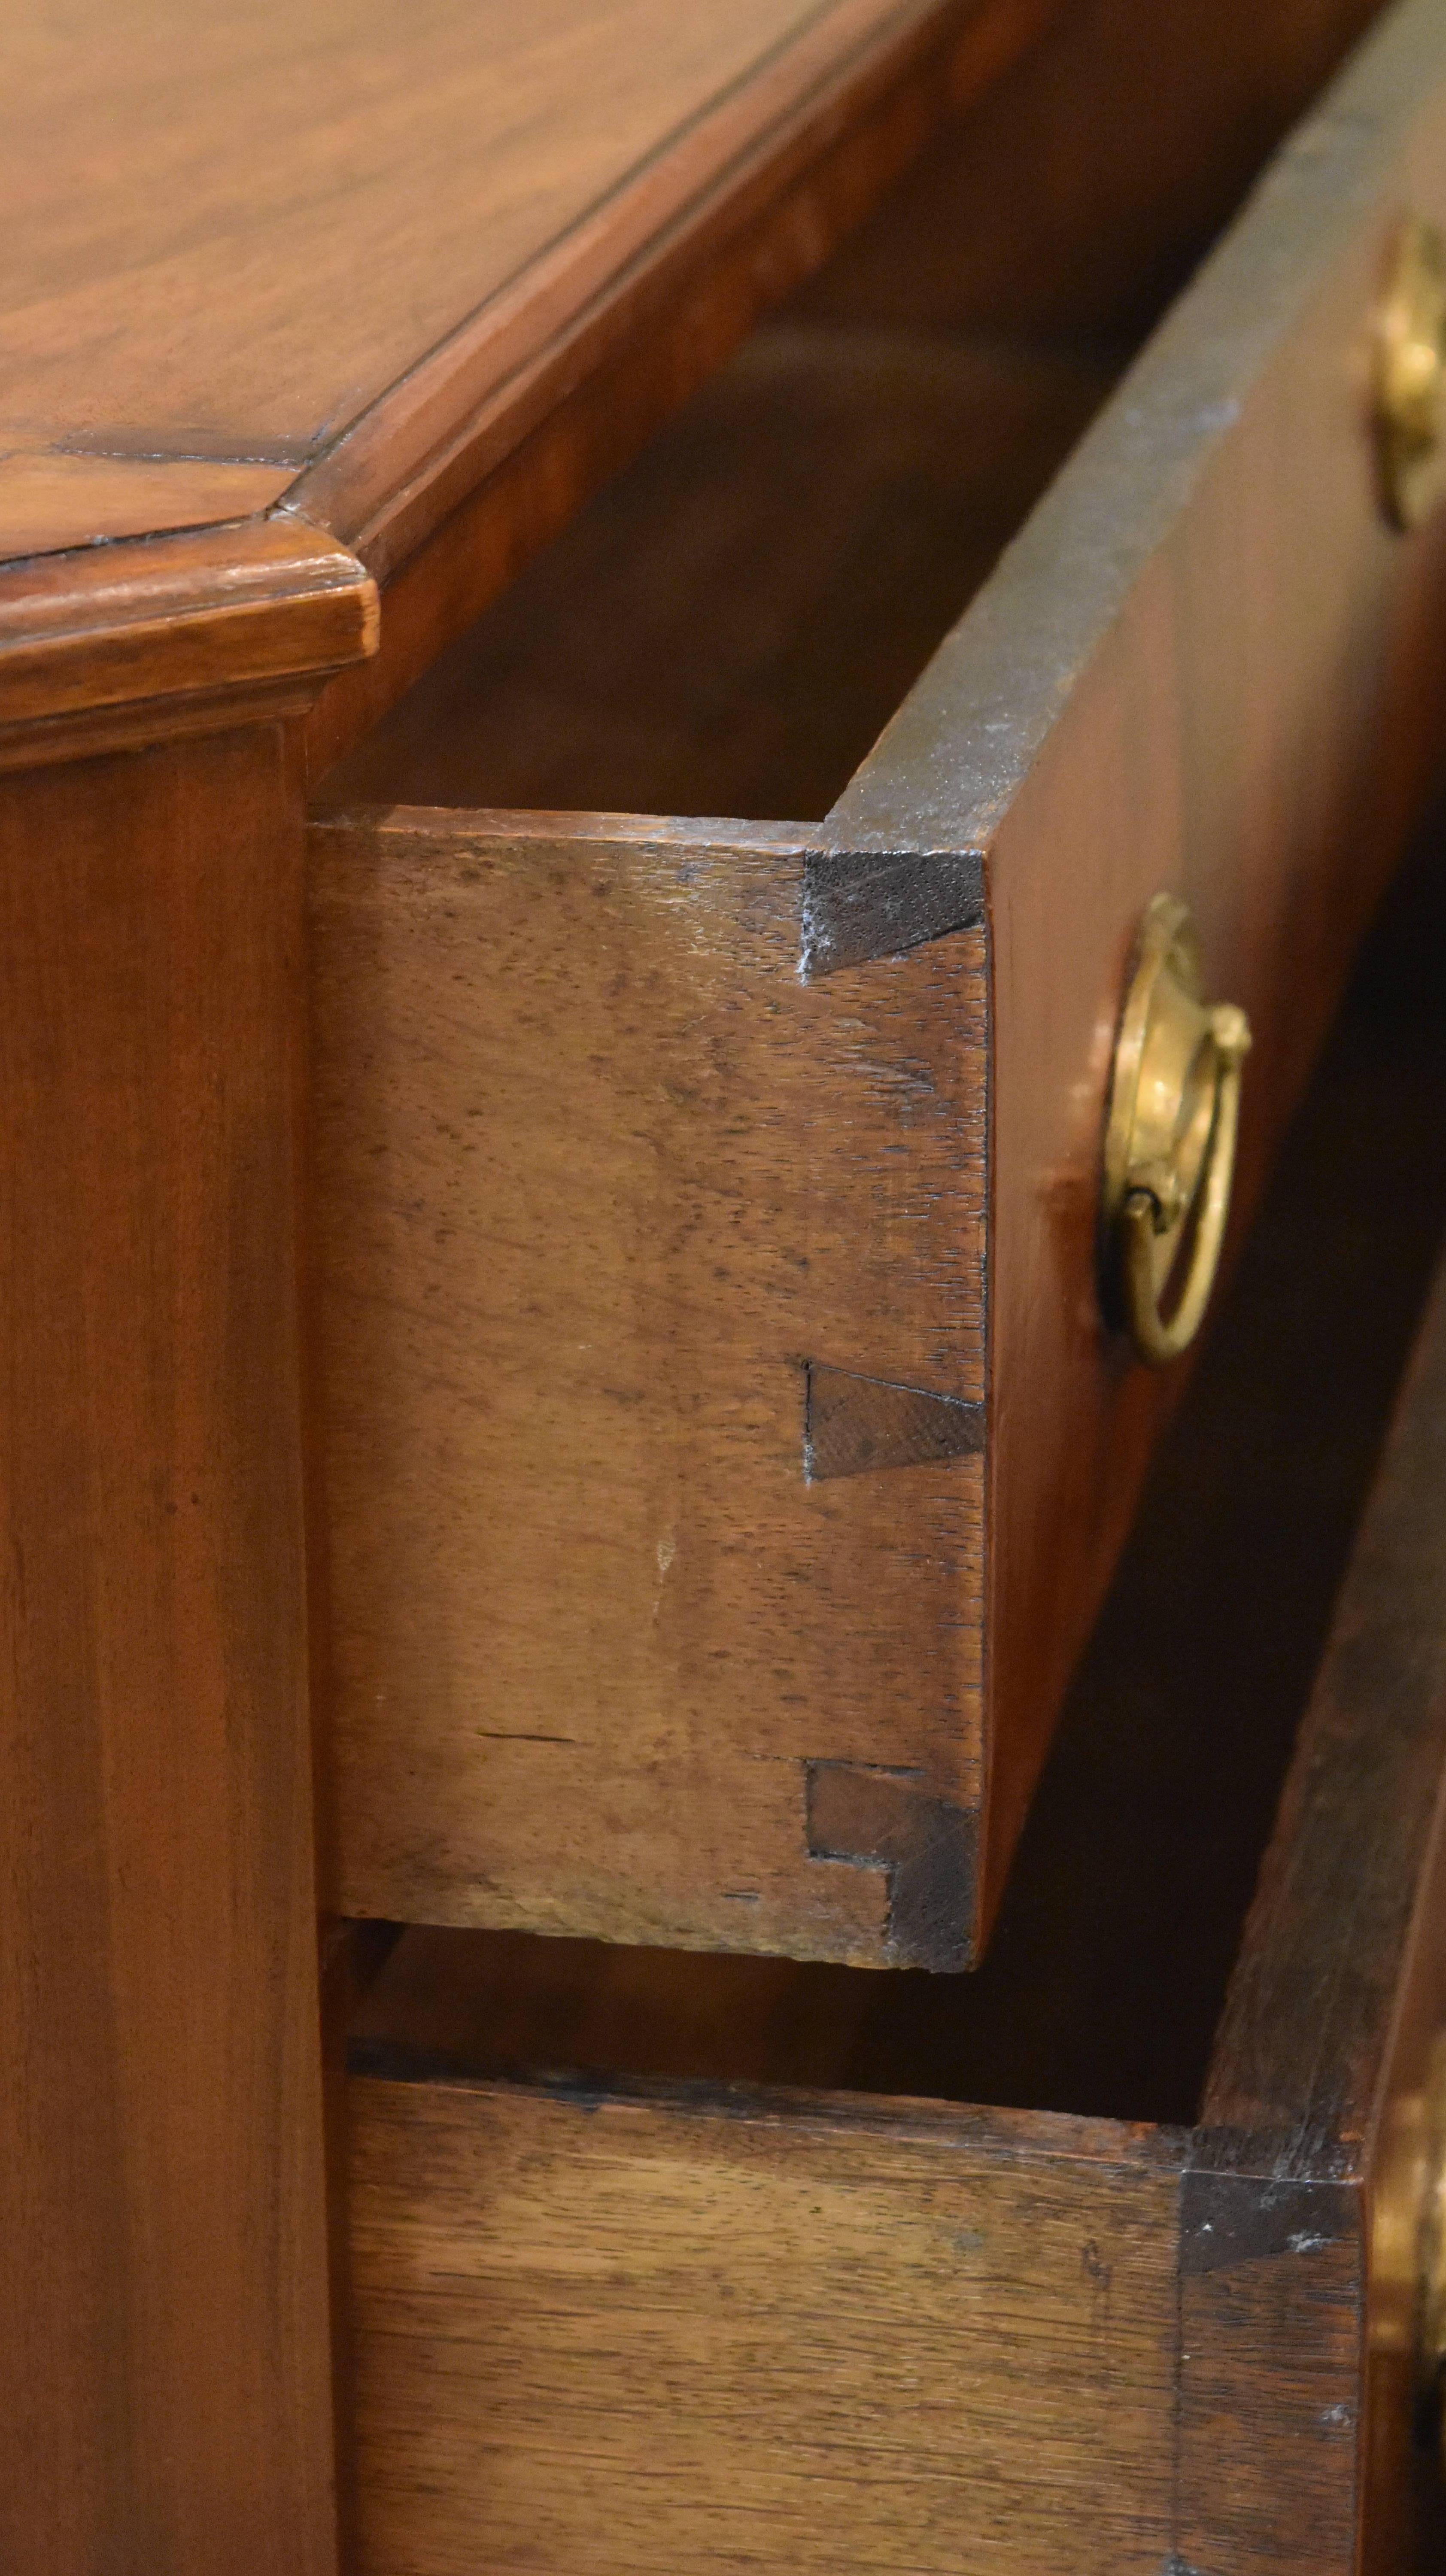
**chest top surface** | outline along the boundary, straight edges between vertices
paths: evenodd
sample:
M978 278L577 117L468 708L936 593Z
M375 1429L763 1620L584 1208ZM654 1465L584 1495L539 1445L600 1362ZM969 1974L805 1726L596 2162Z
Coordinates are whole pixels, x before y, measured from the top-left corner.
M244 515L266 506L442 344L468 329L477 342L461 401L474 404L515 375L572 314L850 65L941 13L938 0L706 0L681 10L662 0L424 0L400 13L386 0L236 0L198 19L177 0L129 0L124 7L15 13L0 38L4 220L0 232L0 558Z

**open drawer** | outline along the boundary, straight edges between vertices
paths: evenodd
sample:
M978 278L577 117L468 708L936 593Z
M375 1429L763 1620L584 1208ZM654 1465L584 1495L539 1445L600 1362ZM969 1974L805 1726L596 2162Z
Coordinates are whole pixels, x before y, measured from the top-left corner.
M463 2568L674 2576L679 2569L1050 2576L1189 2569L1210 2576L1402 2576L1437 2565L1433 2279L1446 2139L1446 1873L1446 1273L1438 1278L1364 1520L1357 1516L1446 1210L1444 1022L1406 1032L1398 987L1335 1042L1214 1343L1165 1451L1032 1813L988 1961L971 1975L935 1978L439 1929L404 1931L356 2012L340 2234L349 2344L343 2484L356 2576L448 2576ZM1283 1772L1285 1794L1240 1938ZM1275 1361L1282 1328L1293 1336L1290 1386Z
M1006 276L989 184L1045 151L1034 55L331 772L311 841L315 1149L330 1829L342 1913L870 1964L966 1965L988 1930L1064 1691L1117 1556L1180 1374L1139 1366L1102 1293L1102 1147L1122 1010L1148 906L1168 893L1194 916L1206 993L1250 1017L1232 1224L1246 1217L1439 748L1446 669L1446 520L1393 480L1381 317L1433 278L1417 225L1446 218L1446 32L1434 0L1408 0L1367 43L1109 395L1148 305L1151 255L1137 247L1071 326L1080 245L1036 224ZM1189 1058L1210 1137L1181 1186L1181 1270L1205 1250L1204 1202L1225 1161L1227 1053L1216 1021ZM1098 92L1085 131L1104 180L1126 146ZM1156 1163L1128 1165L1134 1212L1164 1210Z

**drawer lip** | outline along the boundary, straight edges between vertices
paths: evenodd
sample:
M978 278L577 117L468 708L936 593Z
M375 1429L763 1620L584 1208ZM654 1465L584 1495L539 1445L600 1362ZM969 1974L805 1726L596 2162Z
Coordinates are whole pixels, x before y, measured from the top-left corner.
M828 845L853 852L900 848L977 850L987 860L1003 817L1153 554L1188 510L1199 483L1235 432L1263 370L1377 210L1384 221L1400 209L1399 163L1416 130L1440 121L1439 99L1421 103L1439 74L1442 24L1433 0L1404 0L1356 50L1341 74L1272 158L1240 212L1162 320L831 810L823 827ZM1362 395L1363 478L1368 470Z
M839 2137L888 2145L954 2146L974 2159L1014 2162L1024 2152L1058 2163L1175 2173L1182 2182L1263 2188L1269 2200L1295 2192L1346 2192L1341 2209L1355 2209L1354 2188L1368 2180L1372 2137L1335 2135L1325 2120L1303 2120L1271 2130L1207 2121L1195 2125L952 2101L921 2095L868 2093L844 2087L678 2077L642 2077L535 2066L491 2065L446 2051L372 2039L353 2039L346 2050L346 2076L356 2101L424 2097L435 2110L455 2095L459 2114L466 2102L529 2101L589 2120L605 2112Z
M536 2069L481 2070L446 2053L380 2041L352 2040L346 2057L349 2081L495 2099L527 2098L588 2115L614 2109L769 2127L832 2132L886 2142L954 2143L974 2154L1011 2159L1027 2148L1069 2161L1184 2171L1196 2132L1169 2124L941 2101L907 2095L877 2095L841 2088L683 2078L641 2078Z
M593 845L669 852L718 847L800 862L798 981L812 982L848 966L892 960L935 940L986 927L985 878L977 854L949 849L841 851L828 846L821 826L730 817L405 804L373 805L342 799L329 804L322 799L310 811L309 832L324 849L327 835L373 834L395 842L566 845L579 850Z

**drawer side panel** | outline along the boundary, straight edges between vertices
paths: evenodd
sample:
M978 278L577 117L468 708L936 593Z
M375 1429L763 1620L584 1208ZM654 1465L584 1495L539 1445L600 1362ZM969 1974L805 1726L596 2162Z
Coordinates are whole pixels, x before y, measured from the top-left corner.
M1081 2124L973 2114L871 2118L860 2102L856 2122L742 2116L740 2107L572 2099L510 2088L352 2080L351 2255L355 2380L354 2512L359 2576L451 2576L465 2568L627 2576L747 2569L787 2575L1098 2576L1102 2568L1159 2576L1170 2550L1177 2176L1131 2152L1051 2155L1038 2140Z
M961 1965L972 1914L973 1817L979 1798L984 934L967 929L805 980L799 963L820 911L802 851L673 841L502 834L454 827L322 826L312 835L316 1120L338 1901L344 1912L853 1959Z

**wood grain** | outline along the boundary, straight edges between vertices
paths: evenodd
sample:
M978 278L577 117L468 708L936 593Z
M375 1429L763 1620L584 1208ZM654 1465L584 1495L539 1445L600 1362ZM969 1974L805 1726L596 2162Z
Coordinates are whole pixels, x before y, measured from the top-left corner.
M6 1349L0 1416L4 1653L0 1715L0 2041L9 2078L0 2141L0 2227L7 2250L0 2341L7 2397L0 2439L0 2560L18 2576L323 2576L333 2565L330 2392L297 1367L296 1209L302 867L295 770L274 727L10 778L0 799L3 1137L0 1160Z
M13 2117L0 2151L10 2248L5 2559L26 2571L324 2571L332 2557L294 1272L300 952L296 780L274 731L222 729L301 707L318 676L365 651L374 599L347 550L286 522L54 556L0 597L10 762L4 1175L12 1350L6 1503L11 1707L1 1871ZM347 1054L360 1101L400 1023L462 1034L464 1070L484 1119L544 1134L478 1225L464 1135L444 1135L414 1078L395 1166L360 1174L371 1133L339 1093L332 1107L374 1229L358 1259L335 1382L344 1423L420 1388L437 1459L453 1478L458 1556L430 1562L431 1523L337 1547L334 1599L351 1583L364 1621L389 1622L417 1707L485 1617L513 1616L508 1549L542 1558L549 1641L577 1695L579 1542L628 1562L616 1607L629 1638L654 1565L660 1630L686 1595L628 1709L679 1834L655 1915L698 1901L697 1807L714 1800L740 1846L773 1851L779 1920L833 1889L832 1937L848 1955L922 1956L937 1936L937 1885L918 1868L918 1819L937 1806L951 1832L928 1846L961 1886L959 1817L978 1793L977 1461L902 1465L804 1482L808 1363L892 1394L974 1406L986 1393L978 1331L983 932L944 920L884 986L870 949L821 983L796 980L821 876L817 838L607 825L565 954L531 933L539 851L560 854L556 821L487 841L522 890L503 961L542 980L552 1057L536 1100L518 1048L533 985L475 1054L474 986L455 972L457 922L491 994L480 896L459 869L447 886L450 946L432 929L403 966L348 920ZM1354 2555L1362 2245L1387 2225L1375 2173L1353 2140L1323 2133L1285 2210L1258 2141L928 2110L357 2080L359 2280L382 2330L357 2336L365 2435L358 2527L384 2554L432 2517L442 2564L475 2565L481 2515L516 2562L1346 2566ZM231 467L255 504L308 448L384 401L388 368L409 380L379 441L357 442L368 531L401 553L479 470L494 432L464 355L525 376L504 279L466 351L414 371L422 301L455 285L443 225L476 219L462 172L513 185L524 156L479 152L475 57L456 53L503 22L427 4L405 32L349 12L223 16L137 46L134 24L12 32L56 112L38 152L33 116L16 163L56 254L0 337L93 405L62 475L80 510L27 521L27 542L114 536L128 476L152 469L205 517ZM1433 726L1441 660L1437 539L1417 548L1397 596L1348 509L1339 561L1292 515L1337 490L1351 343L1309 298L1370 293L1406 175L1428 198L1438 142L1413 103L1433 87L1429 45L1394 62L1396 89L1352 94L1288 174L1316 243L1296 264L1270 230L1273 294L1301 299L1296 371L1271 382L1283 427L1262 432L1256 358L1221 332L1239 424L1209 418L1207 376L1184 370L1154 422L1170 510L1187 478L1206 494L1116 657L1085 654L1096 691L1091 751L1064 727L991 843L961 834L959 773L913 757L912 821L841 840L850 863L836 918L873 920L878 846L892 885L941 860L951 888L993 869L995 960L1010 978L1029 949L1027 867L1014 851L1065 847L1089 876L1126 767L1149 828L1120 837L1135 859L1181 846L1204 880L1215 833L1253 846L1280 830L1287 884L1317 850L1280 781L1313 779L1322 812L1343 773L1319 754L1380 738L1348 815L1359 864L1324 873L1340 915L1310 986L1322 1014L1341 954L1388 855ZM610 187L559 119L551 175L586 212L571 226L544 189L521 208L562 244L574 317L640 244L657 280L684 225L713 258L721 224L817 150L819 167L734 241L732 267L686 364L687 307L622 427L559 429L540 449L512 561L639 432L649 402L674 398L778 277L747 284L761 250L781 277L919 143L942 14L851 1L805 23L796 10L662 13L645 0L606 25L655 38L648 85L570 0L502 30L529 66L504 111L552 95L559 52L585 139L639 184ZM716 1295L750 1279L793 1396L786 1512L831 1625L819 1636L828 1735L787 1738L785 1796L745 1774L796 1678L777 1652L749 1711L752 1744L719 1734L736 1705L710 1643L745 1631L764 1660L798 1623L757 1617L746 1563L709 1589L627 1450L630 1420L687 1422L721 1459L718 1490L771 1538L787 1408L739 1368L734 1313ZM756 1096L776 1097L816 1162L841 1059L878 1077L858 1124L874 1194L860 1263L837 1210L808 1201L794 1234L822 1284L772 1277L750 1220L787 1117L700 1153L689 1086L632 1081L632 1125L579 1127L575 1100L629 1046L707 1091L761 988L800 1025L865 1022L812 1057L770 1051L762 1011ZM1437 2012L1437 1901L1419 1868L1408 1932L1376 1922L1374 2008L1401 1997L1398 2050L1369 2115L1371 2137L1414 2095ZM653 983L617 909L661 839L688 974L709 972L721 885L754 943L725 1013L662 1007L661 988L693 998L664 936ZM690 1299L676 1277L626 1309L588 1254L616 1192L651 1235L659 1189L679 1188L692 1256L714 1257ZM435 1781L413 1771L402 1870L434 1866L438 1817L475 1733L475 1690L535 1686L537 1613L466 1673ZM550 1337L543 1403L504 1419L525 1510L478 1575L477 1488L511 1359L507 1337L542 1326ZM1081 521L1084 624L1010 676L1025 733L1084 631L1097 638L1160 556L1146 511L1096 583ZM575 1234L529 1317L509 1226L531 1191L572 1192ZM1372 2293L1368 2439L1387 2468L1402 2446L1399 2309ZM518 307L544 356L528 396L545 404L585 347L586 318L564 348L540 263L519 251ZM593 1782L575 1826L654 1902L649 1836ZM949 14L967 40L950 64L994 69L1040 22L1034 8ZM1177 775L1147 744L1170 731L1148 679L1171 666L1201 712ZM403 1439L362 1461L358 1509L412 1507ZM325 414L296 389L336 345L307 305L313 294L356 333ZM1089 1291L1078 1205L1030 1277ZM578 1525L575 1459L615 1468L620 1502L602 1529ZM901 1318L883 1275L913 1274L893 1255L926 1224L943 1247ZM518 1753L534 1851L552 1842L565 1804ZM1308 908L1246 925L1266 953L1310 945ZM1252 583L1283 530L1315 587ZM567 1336L580 1318L626 1366L603 1387ZM445 613L461 614L506 552L494 526ZM893 1582L889 1631L859 1655L858 1604ZM797 1319L859 1327L857 1348L783 1340ZM1313 167L1363 238L1343 247L1311 193ZM388 150L413 155L385 210L365 186ZM1070 1201L1070 1158L1017 1164L1025 1196L1041 1177ZM1104 924L1095 998L1117 990L1121 922ZM268 254L253 217L281 206L295 269ZM255 433L227 408L244 377L276 414ZM1305 1008L1280 1056L1283 1098L1310 1048ZM1286 648L1353 628L1340 669ZM1283 718L1250 693L1278 662L1292 675ZM1223 587L1258 602L1217 630L1201 604ZM949 1364L884 1376L898 1337ZM967 1174L964 1241L944 1223L945 1180ZM75 424L17 412L28 453ZM402 135L426 88L435 160ZM157 398L136 418L100 414L100 391ZM923 1170L933 1196L913 1219L897 1161ZM1083 906L1061 945L1089 990ZM378 282L372 312L335 292L361 267ZM878 110L856 155L857 72ZM1189 828L1154 829L1182 779ZM1065 1007L1060 1055L1088 1125ZM917 1035L963 1038L942 1070ZM504 1293L500 1346L473 1324ZM920 781L939 781L948 827L935 828ZM418 607L407 651L444 631ZM1036 1034L1060 989L1030 991Z
M1446 211L1439 172L1446 119L1446 52L1438 10L1421 0L1393 16L1277 164L1244 217L1177 305L827 820L826 837L840 849L952 846L977 851L986 867L993 961L990 1295L990 1777L983 1920L993 1912L1069 1669L1088 1632L1181 1376L1134 1369L1099 1318L1095 1221L1099 1144L1115 1022L1139 916L1153 892L1168 887L1191 903L1203 936L1210 989L1246 1006L1254 1028L1237 1187L1236 1240L1439 751L1437 710L1446 681L1446 535L1439 520L1404 548L1378 520L1360 355L1401 205Z
M540 20L433 0L401 30L382 6L311 0L284 20L238 1L195 31L169 0L141 14L88 13L83 36L18 25L8 39L6 113L17 137L0 285L6 397L0 416L0 524L9 501L14 551L208 519L207 467L270 497L291 480L295 503L389 575L451 522L390 623L386 660L368 684L343 687L320 722L318 748L338 750L725 354L758 313L812 273L949 116L997 89L1060 13L1059 0L767 0L680 16L654 0L552 0ZM1255 10L1232 86L1196 79L1197 129L1173 161L1210 170L1212 216L1364 13L1367 0L1338 0L1302 30L1292 9ZM1200 68L1200 45L1172 27L1151 37L1175 111ZM1085 62L1141 53L1134 24L1085 44ZM1018 125L1025 152L1050 155L1036 100ZM1059 96L1058 60L1039 95Z
M610 407L628 410L617 369L639 370L656 418L715 365L760 312L813 272L951 113L998 77L1061 5L1056 0L833 0L801 16L700 114L672 128L673 100L653 91L654 136L632 181L593 202L578 191L576 166L551 160L551 138L579 115L593 128L597 100L551 92L543 109L550 138L542 189L555 173L570 199L570 217L470 320L430 354L298 479L295 504L357 546L378 574L390 573L587 376L608 369ZM710 31L694 20L692 43L735 45L741 30L725 19ZM525 142L529 187L539 188L536 135ZM628 69L629 96L642 89L640 54Z
M314 775L354 744L438 654L724 360L758 315L809 274L879 197L952 110L991 85L1059 0L984 0L965 14L936 7L919 19L905 52L841 64L799 124L768 129L759 148L739 157L705 205L612 279L606 291L560 329L555 342L471 410L462 394L493 366L484 316L472 352L465 334L417 378L420 425L443 441L421 470L399 476L398 453L416 442L410 381L366 418L333 459L322 458L297 489L303 507L348 532L390 592L384 653L367 677L339 681L327 694L308 729Z
M270 448L292 463L358 413L455 328L522 278L531 301L536 262L621 191L628 209L570 256L592 260L582 296L685 198L697 164L685 145L682 172L654 169L669 140L721 116L723 157L738 147L739 89L819 14L800 0L746 0L738 9L675 14L644 0L601 9L559 0L525 23L505 7L434 6L403 26L388 8L312 3L285 18L233 7L199 28L172 4L138 17L91 11L85 32L12 29L7 103L14 145L11 243L2 284L9 420L107 436L145 431L155 454L213 441L211 452L243 457ZM864 6L859 32L890 11ZM113 327L123 297L128 329Z
M234 726L257 712L299 714L309 705L324 674L375 650L378 622L376 586L348 551L297 522L281 519L54 555L0 571L0 767L22 767Z
M741 221L755 195L798 173L901 77L929 64L941 113L952 91L940 44L950 39L987 78L1041 23L1042 1L765 0L680 14L652 0L555 0L525 23L497 0L479 9L437 0L401 27L387 8L314 0L286 18L236 5L195 30L170 1L140 16L90 12L84 35L16 28L4 87L11 131L27 145L10 193L9 257L0 266L0 339L8 387L1 430L111 456L225 458L286 468L328 450L304 505L348 537L402 496L416 520L418 491L509 379L520 394L539 363L625 276L728 207ZM807 273L825 240L789 245L783 223L782 273Z
M1291 2159L1309 2159L1323 2135L1364 2146L1393 2045L1392 2006L1429 1871L1446 1736L1446 1280L1439 1279L1422 1324L1390 1449L1337 1606L1330 1651L1322 1667L1216 2039L1203 2115L1207 2122L1288 2139ZM1331 1928L1349 1920L1348 1942Z
M775 2097L718 2101L704 2087L608 2100L535 2089L353 2080L352 2279L359 2387L359 2570L463 2571L484 2551L488 2567L646 2571L801 2568L813 2576L887 2570L1158 2571L1168 2548L1174 2304L1171 2159L1119 2132L1082 2125L1048 2146L1032 2121Z
M1446 1520L1446 1270L1439 1267L1374 1491L1353 1554L1241 1945L1208 2075L1182 2236L1182 2553L1189 2563L1231 2565L1253 2576L1300 2564L1306 2532L1313 2564L1360 2566L1394 2575L1439 2564L1443 2499L1424 2450L1416 2355L1423 2205L1446 2023ZM1279 2370L1280 2406L1244 2439L1241 2392L1263 2367Z
M293 478L288 470L272 465L186 459L159 461L73 455L52 450L12 451L0 456L0 561L114 540L238 520L263 511L279 498Z
M396 813L387 823L317 825L311 835L317 1174L340 1910L405 1918L516 1924L859 1959L956 1956L970 1923L968 1814L978 1795L978 1455L806 1481L806 1362L873 1380L966 1401L980 1393L981 951L977 930L802 983L806 853L765 834Z

